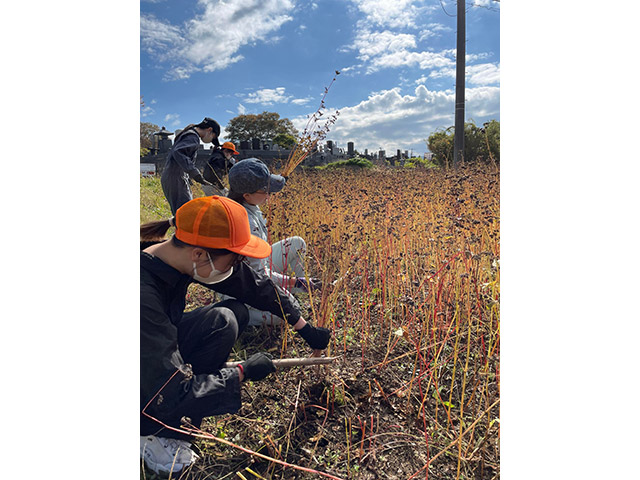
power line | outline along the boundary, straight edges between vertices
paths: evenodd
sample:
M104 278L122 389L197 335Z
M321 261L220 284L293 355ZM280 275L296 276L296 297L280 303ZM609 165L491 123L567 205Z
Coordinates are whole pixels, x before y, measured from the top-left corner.
M498 12L501 10L498 8L493 8L489 6L473 4L473 3L471 4L467 4L471 7L483 8L490 11ZM493 0L494 2L498 0Z
M448 13L444 7L442 0L440 0L440 4L445 14L451 17L455 17L457 15L452 15Z
M465 11L468 12L471 7L482 8L483 8L487 10L496 12L500 12L500 9L497 8L493 8L489 6L474 4L476 3L465 3L467 7ZM450 17L456 17L456 14L449 14L446 10L442 0L439 0L442 9L445 14ZM493 0L491 1L499 3L499 0Z

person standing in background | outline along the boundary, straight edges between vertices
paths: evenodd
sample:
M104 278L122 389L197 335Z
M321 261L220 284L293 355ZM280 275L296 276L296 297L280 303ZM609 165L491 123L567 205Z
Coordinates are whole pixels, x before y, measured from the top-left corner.
M194 180L204 185L212 185L203 176L196 166L195 161L201 140L205 143L213 143L216 148L220 146L218 139L220 132L220 125L210 117L205 117L203 121L198 124L191 124L184 128L175 138L173 146L169 152L161 178L163 192L170 206L173 216L181 206L192 199L193 195L190 186L190 181Z
M235 145L231 142L224 142L220 149L215 149L207 163L203 173L204 178L213 184L211 186L207 185L203 185L203 191L206 196L216 195L225 196L229 193L224 182L229 170L237 161L232 156L240 154L235 150Z

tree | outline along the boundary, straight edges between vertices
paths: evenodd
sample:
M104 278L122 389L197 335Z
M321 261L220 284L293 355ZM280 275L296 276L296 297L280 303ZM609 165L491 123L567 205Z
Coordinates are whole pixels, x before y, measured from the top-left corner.
M500 126L499 121L493 120L484 124L483 127L477 127L473 121L465 123L464 130L464 143L463 162L467 163L476 162L490 163L494 162L499 165L499 158L500 140L499 136ZM434 155L433 162L439 165L447 167L453 165L454 139L453 126L449 128L432 133L427 140L427 145L429 149Z
M290 120L286 118L281 119L278 113L265 111L260 114L239 115L231 119L226 127L226 135L234 142L249 141L255 138L266 140L272 140L279 134L284 134L296 137L298 133Z
M452 131L453 127L449 127L448 129L434 132L429 137L427 143L428 148L433 154L433 162L441 166L447 166L452 165L454 145L454 135Z
M273 137L273 142L281 147L285 149L292 149L296 143L296 139L294 135L284 133L280 133Z
M140 122L140 148L142 149L144 148L149 149L153 147L154 141L153 133L160 131L160 127L154 124L145 122Z
M500 122L493 120L486 123L483 126L485 133L488 148L488 152L495 162L499 165L500 159Z

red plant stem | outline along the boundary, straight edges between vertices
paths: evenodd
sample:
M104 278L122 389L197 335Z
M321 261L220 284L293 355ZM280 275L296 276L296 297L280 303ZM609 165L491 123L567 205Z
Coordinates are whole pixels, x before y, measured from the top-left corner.
M368 304L369 295L370 291L368 277L368 262L364 262L364 270L362 275L363 297L363 303L364 311L362 325L363 329L362 334L363 341L361 342L362 348L362 352L361 365L364 372L365 365L365 353L367 346L368 340L368 336L370 320L370 314Z
M375 443L374 420L373 415L371 415L371 426L370 428L371 436L369 440L369 451L373 451L374 459L376 458L375 455L375 451L374 447Z
M361 459L363 453L364 447L364 442L366 431L366 425L363 425L363 423L361 420L360 416L358 416L358 419L362 433L361 441L360 443L359 458Z
M332 416L334 411L335 395L335 382L332 386L332 392L331 409L331 414Z

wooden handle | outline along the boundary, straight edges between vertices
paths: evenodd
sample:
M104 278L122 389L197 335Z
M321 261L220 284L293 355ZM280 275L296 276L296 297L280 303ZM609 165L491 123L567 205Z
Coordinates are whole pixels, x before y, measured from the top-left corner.
M276 368L288 368L298 366L319 365L332 363L337 357L311 357L307 358L296 358L274 359L273 363ZM225 362L222 367L225 368L230 368L238 366L241 362Z

